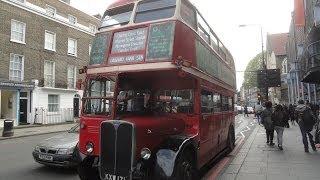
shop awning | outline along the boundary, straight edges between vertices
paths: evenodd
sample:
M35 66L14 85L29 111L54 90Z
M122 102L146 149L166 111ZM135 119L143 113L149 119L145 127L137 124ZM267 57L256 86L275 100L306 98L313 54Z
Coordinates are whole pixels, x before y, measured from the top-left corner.
M316 66L318 67L314 67L310 69L309 70L305 75L302 80L302 82L306 83L315 84L320 84L320 66Z

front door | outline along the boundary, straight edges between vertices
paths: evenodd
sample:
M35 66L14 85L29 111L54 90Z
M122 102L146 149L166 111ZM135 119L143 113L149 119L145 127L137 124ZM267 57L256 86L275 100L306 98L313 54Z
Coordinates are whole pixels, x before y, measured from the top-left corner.
M27 110L28 100L26 99L20 99L20 124L27 124L27 115L28 111Z
M74 98L74 117L79 117L79 100L80 102L79 98Z

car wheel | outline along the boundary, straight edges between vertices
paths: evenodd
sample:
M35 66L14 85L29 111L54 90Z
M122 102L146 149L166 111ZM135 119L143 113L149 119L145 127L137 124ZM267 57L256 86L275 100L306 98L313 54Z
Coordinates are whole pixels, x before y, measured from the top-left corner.
M192 153L186 152L188 153L183 153L183 155L178 158L176 166L174 172L174 180L199 180L199 177L198 172L195 166L195 163Z

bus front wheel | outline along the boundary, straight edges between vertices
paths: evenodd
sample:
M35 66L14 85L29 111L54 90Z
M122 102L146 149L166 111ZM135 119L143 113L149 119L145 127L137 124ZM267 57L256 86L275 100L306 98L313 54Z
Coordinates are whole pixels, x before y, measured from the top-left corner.
M231 153L235 147L235 132L233 127L230 127L229 130L228 138L227 143L228 152Z
M91 158L90 159L86 159L79 164L77 169L80 180L100 180L98 168L96 168L92 167L93 161L95 159Z
M174 176L174 180L197 180L199 179L198 172L195 166L195 161L193 157L192 153L187 152L185 153L184 153L178 158L176 166L174 172L175 172Z

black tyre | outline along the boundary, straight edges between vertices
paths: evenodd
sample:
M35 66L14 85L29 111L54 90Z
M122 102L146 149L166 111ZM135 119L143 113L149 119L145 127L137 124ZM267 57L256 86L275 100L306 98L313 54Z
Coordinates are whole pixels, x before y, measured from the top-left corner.
M235 131L233 127L230 127L229 130L227 143L228 153L231 153L235 147Z
M100 178L98 168L96 168L92 167L93 161L93 159L89 159L82 161L79 165L77 169L80 180L100 180Z
M196 169L195 164L196 164L192 154L188 152L183 154L178 158L176 166L174 170L174 180L199 180L198 170Z

